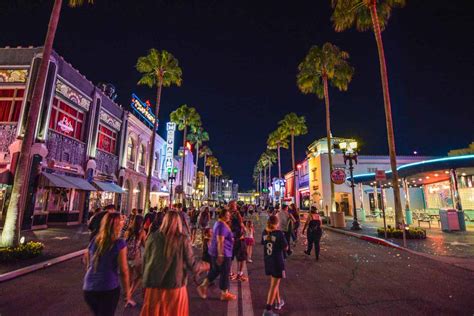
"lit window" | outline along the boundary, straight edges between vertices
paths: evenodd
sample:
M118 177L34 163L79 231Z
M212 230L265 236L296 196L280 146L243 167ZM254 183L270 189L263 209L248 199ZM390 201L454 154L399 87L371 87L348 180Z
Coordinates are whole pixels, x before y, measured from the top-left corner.
M145 166L146 154L145 155L146 150L145 146L143 143L140 147L139 155L138 159L141 166Z
M131 137L128 138L127 147L127 160L133 162L135 161L134 147L135 147L133 138Z
M98 148L105 151L110 153L115 154L116 147L117 133L109 128L101 124L99 124Z
M0 88L0 122L17 122L19 118L23 99L24 92L24 88Z
M51 116L50 121L49 128L54 130L60 133L82 141L83 135L82 130L84 122L84 113L78 110L55 97L53 101L53 106L51 110Z

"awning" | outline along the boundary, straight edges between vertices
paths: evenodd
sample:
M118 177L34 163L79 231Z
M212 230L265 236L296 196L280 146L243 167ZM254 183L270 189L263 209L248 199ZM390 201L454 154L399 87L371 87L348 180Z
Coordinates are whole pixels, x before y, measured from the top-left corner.
M99 191L111 192L118 193L123 193L126 191L116 184L112 182L105 182L95 181L93 182L99 189Z
M13 184L13 176L10 170L6 169L1 172L0 173L0 184L4 184L9 185Z
M49 182L44 186L51 187L56 187L72 189L72 188L80 190L89 191L96 191L96 189L88 182L85 179L77 177L73 177L64 175L47 173L41 173Z

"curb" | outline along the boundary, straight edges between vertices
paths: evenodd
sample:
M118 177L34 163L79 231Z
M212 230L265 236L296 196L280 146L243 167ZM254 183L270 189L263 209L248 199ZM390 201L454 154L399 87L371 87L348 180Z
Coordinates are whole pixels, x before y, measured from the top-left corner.
M391 242L381 238L368 235L359 234L328 226L325 226L325 229L339 233L347 235L363 240L388 247L395 248L401 250L403 250L412 251L408 249Z
M5 273L0 275L0 283L13 279L38 270L44 269L56 264L75 258L79 256L83 255L86 249L84 249L71 253L42 262L29 266Z

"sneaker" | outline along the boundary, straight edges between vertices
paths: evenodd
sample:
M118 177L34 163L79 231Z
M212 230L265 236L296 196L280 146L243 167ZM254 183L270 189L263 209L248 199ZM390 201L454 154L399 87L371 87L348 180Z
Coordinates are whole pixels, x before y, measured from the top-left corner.
M229 275L229 279L233 281L238 279L238 275L233 273Z
M252 259L248 259L247 262L249 263L253 263L253 260Z
M279 315L275 313L271 310L266 310L266 308L263 312L262 316L276 316Z
M207 297L207 286L203 285L199 285L197 288L198 295L203 299L206 299Z
M282 299L281 299L279 304L277 303L274 304L274 309L277 310L281 310L282 308L285 304L284 300Z
M243 275L238 275L237 277L237 281L238 280L242 282L244 282L248 281L248 277L247 277L242 274Z
M310 255L310 251L309 253L306 249L304 252L306 255Z
M220 300L223 301L231 301L236 299L236 295L233 294L229 292L224 292L226 293L221 293Z

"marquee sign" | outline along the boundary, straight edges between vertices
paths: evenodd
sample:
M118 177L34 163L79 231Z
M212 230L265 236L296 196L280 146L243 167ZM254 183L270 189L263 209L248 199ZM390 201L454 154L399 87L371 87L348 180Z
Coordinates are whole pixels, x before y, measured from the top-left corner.
M165 164L166 170L170 170L173 166L174 148L174 140L176 128L176 124L172 122L168 122L166 126L167 128L167 134L166 153Z
M346 174L344 169L334 169L331 174L331 179L333 183L339 185L344 183L346 178Z
M132 98L131 105L132 109L136 112L145 120L151 125L154 126L155 122L155 118L151 105L149 101L144 102L139 99L135 94L132 94Z

